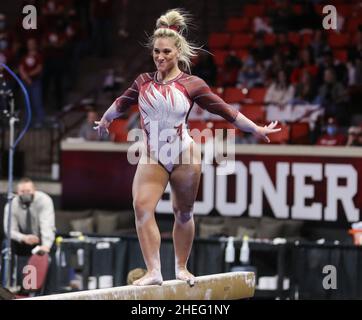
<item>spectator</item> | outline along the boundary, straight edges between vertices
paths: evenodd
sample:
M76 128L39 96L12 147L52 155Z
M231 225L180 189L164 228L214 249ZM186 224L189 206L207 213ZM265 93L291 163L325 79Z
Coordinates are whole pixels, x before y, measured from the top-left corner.
M310 45L312 52L313 57L315 61L319 64L323 62L323 56L324 52L327 52L331 50L328 43L327 38L327 33L317 29L315 31L313 40Z
M304 70L299 81L295 86L295 96L294 103L312 103L314 102L318 92L317 93L317 88L314 80L310 74L307 70Z
M218 79L218 85L224 87L233 87L236 85L238 73L241 67L242 67L242 63L240 59L236 56L234 52L231 52L225 59L225 61L223 69L221 73L219 74Z
M49 252L53 244L55 236L55 216L53 202L49 195L41 191L36 190L33 181L27 178L22 178L17 186L17 194L12 201L11 205L12 209L11 222L11 238L14 242L15 248L15 253L22 256L27 256L31 255L31 250L37 245L39 245L39 249L44 252ZM8 205L6 205L4 211L4 226L5 232L7 235L8 217Z
M258 34L255 40L255 44L253 48L251 48L250 52L253 58L256 62L261 61L270 61L274 50L275 49L270 46L265 45L264 37L262 34Z
M325 128L325 133L321 136L318 139L316 144L320 146L341 146L346 144L346 136L338 131L340 130L340 129L336 120L336 118L330 117L329 117L327 121L327 124Z
M360 126L351 126L348 131L348 136L346 145L349 146L362 146L362 127Z
M266 82L265 86L267 86L276 78L279 71L279 70L283 69L287 69L286 62L283 58L281 54L278 52L274 52L271 62L267 67L266 76Z
M85 122L82 125L79 132L79 137L83 138L88 141L105 141L109 139L108 136L104 136L100 137L97 132L94 128L95 124L94 123L99 120L99 116L97 112L92 109L87 112L87 118Z
M264 80L263 67L261 62L257 63L255 63L253 59L248 59L244 64L244 65L239 72L237 82L243 86L249 88L251 88L257 86L262 86L264 82Z
M294 87L289 83L287 78L286 71L282 69L278 73L277 78L268 88L265 97L265 104L271 104L279 106L284 106L292 101L294 97Z
M293 70L291 76L291 83L295 84L296 83L300 81L303 72L305 71L309 73L313 78L317 76L318 72L318 68L314 61L313 57L310 50L306 48L300 51L300 59L299 61L300 65Z
M44 62L44 76L43 80L44 88L44 94L46 98L50 97L52 88L54 91L54 98L56 104L55 106L58 111L63 107L64 97L64 66L66 65L65 52L65 48L67 40L65 35L64 24L64 20L58 20L56 27L50 27L43 40L44 44L45 61Z
M297 47L292 43L288 40L287 33L283 32L278 34L277 37L275 45L275 49L281 54L283 60L284 60L288 63L289 63L293 62L296 58L297 54Z
M320 63L318 67L317 84L319 86L324 82L325 72L326 69L333 69L337 79L344 85L347 83L348 79L348 75L346 66L342 63L336 64L334 62L334 58L333 53L332 51L328 49L323 54L323 58L321 63Z
M31 105L34 108L36 116L36 124L41 125L44 120L44 115L42 89L43 58L41 54L38 50L38 46L35 39L27 39L27 51L26 55L22 58L20 63L19 68L20 75L26 86L30 97Z
M217 68L214 62L213 56L208 53L204 51L200 51L197 62L196 63L193 68L193 74L201 78L210 86L215 86L216 82Z
M318 97L318 101L324 109L326 117L335 117L341 120L341 123L344 125L348 123L348 116L345 104L348 99L348 94L343 84L337 81L335 72L333 68L329 68L325 70L324 77L324 83L319 89Z
M349 61L350 60L354 60L357 58L362 56L362 25L360 25L356 34L354 38L354 40L351 44L348 50Z

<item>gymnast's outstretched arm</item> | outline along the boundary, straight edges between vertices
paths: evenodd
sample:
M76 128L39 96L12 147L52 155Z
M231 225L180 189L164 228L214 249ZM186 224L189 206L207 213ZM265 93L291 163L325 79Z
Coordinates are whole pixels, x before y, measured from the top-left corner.
M136 104L138 99L140 82L142 81L142 74L133 82L132 86L127 89L121 96L116 99L103 115L100 121L95 121L96 127L93 128L97 130L100 136L105 132L108 133L108 128L113 120L121 116L125 112L133 105Z
M219 115L239 129L246 132L250 132L258 138L265 140L266 142L270 142L268 135L281 130L280 128L276 129L277 121L273 122L266 126L259 126L226 103L220 97L213 93L207 84L200 78L194 76L190 77L189 83L185 82L185 86L188 91L191 98L194 101L202 108L212 113Z

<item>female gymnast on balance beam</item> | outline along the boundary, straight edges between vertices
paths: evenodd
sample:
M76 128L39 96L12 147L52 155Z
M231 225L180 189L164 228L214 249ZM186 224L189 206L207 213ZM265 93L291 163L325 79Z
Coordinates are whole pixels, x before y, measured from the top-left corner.
M185 34L189 20L187 15L180 10L174 9L168 11L157 20L155 30L150 39L153 58L156 68L156 72L140 74L124 94L117 98L96 124L95 128L101 135L107 132L112 121L120 116L131 106L138 103L145 144L134 178L132 190L137 232L147 272L143 277L135 281L134 285L162 284L161 266L159 253L161 240L160 233L155 218L155 209L169 181L171 188L172 202L175 219L173 230L173 239L175 254L175 278L194 284L194 276L186 269L194 237L193 205L197 195L201 172L201 151L188 133L186 123L188 115L193 103L210 112L221 116L240 130L251 133L269 143L268 135L281 130L276 128L277 121L263 127L257 125L214 94L203 80L190 74L190 59L195 56L198 48L187 42ZM172 160L166 160L158 153L166 143L173 150L177 150L176 157ZM151 139L153 123L157 123L157 138L163 129L167 129L171 139Z

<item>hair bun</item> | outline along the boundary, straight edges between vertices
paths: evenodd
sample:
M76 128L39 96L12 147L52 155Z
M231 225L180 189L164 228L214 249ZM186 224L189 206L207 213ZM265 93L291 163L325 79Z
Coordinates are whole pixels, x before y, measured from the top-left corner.
M181 34L182 34L187 30L187 26L189 21L189 18L187 13L180 9L172 9L168 11L157 20L156 24L156 28L168 28L173 30Z

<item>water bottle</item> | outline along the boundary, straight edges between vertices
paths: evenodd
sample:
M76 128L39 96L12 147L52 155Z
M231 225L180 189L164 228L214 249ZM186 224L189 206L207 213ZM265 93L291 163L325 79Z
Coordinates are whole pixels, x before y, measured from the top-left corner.
M233 263L235 260L235 253L234 242L234 238L232 237L228 237L228 240L226 248L225 257L225 262L228 263Z
M240 251L240 255L239 259L242 265L249 265L250 261L250 256L249 241L249 237L246 235L244 235L243 240L242 246Z

